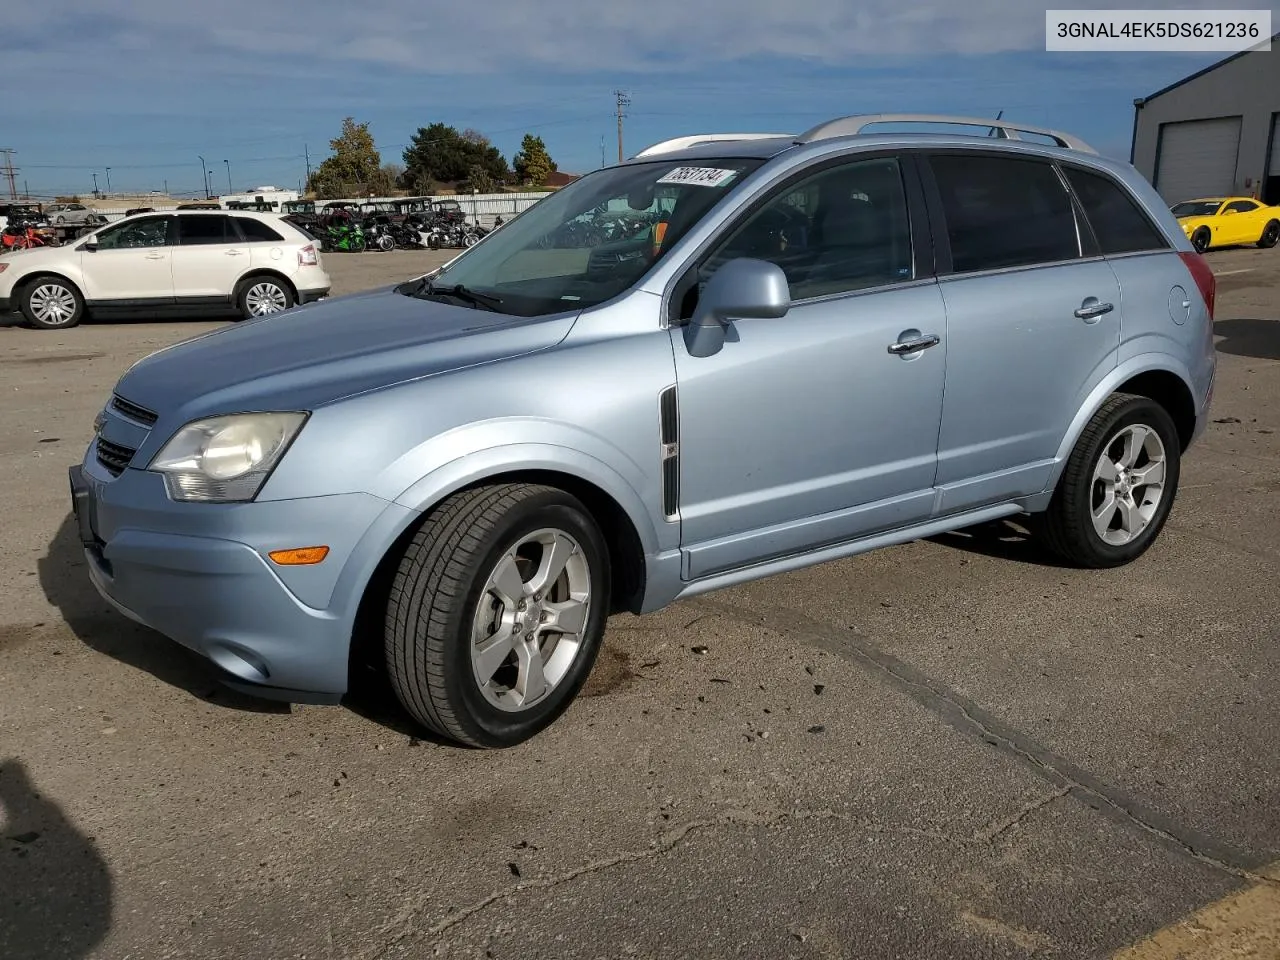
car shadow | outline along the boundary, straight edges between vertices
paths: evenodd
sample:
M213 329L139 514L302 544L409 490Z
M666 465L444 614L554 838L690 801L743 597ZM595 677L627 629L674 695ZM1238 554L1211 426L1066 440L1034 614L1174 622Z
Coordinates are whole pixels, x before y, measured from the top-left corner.
M249 696L230 689L218 682L214 668L195 653L116 612L96 591L89 579L84 556L73 517L68 513L49 543L46 554L37 563L39 582L49 602L56 607L75 636L93 650L147 673L206 702L250 712L269 713L289 713L289 704Z
M929 542L988 557L1031 565L1052 567L1062 565L1049 554L1028 527L1017 521L1002 519L950 532L927 538Z
M1258 359L1280 360L1280 320L1232 318L1217 321L1214 325L1214 333L1224 339L1216 344L1217 352Z
M113 912L113 882L108 864L93 839L75 826L61 808L34 784L23 762L11 756L0 760L0 896L0 956L7 960L77 960L90 956L110 931Z

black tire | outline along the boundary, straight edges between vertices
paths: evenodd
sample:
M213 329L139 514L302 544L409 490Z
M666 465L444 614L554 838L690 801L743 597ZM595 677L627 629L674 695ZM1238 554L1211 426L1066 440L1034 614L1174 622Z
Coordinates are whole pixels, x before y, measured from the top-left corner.
M292 289L287 282L276 276L264 274L259 274L244 278L237 286L234 298L237 310L243 319L253 319L278 313L291 308L296 302ZM264 297L283 304L278 309L262 312L258 305L264 303Z
M1272 220L1265 226L1262 234L1256 245L1260 248L1267 249L1275 246L1280 239L1280 221Z
M18 297L18 307L28 324L38 329L63 330L78 326L85 317L85 303L82 295L75 285L61 277L53 275L41 275L24 282ZM71 305L69 313L62 319L50 318L40 305L40 301L47 298L47 291L61 290L60 299Z
M455 494L431 511L404 551L390 591L385 622L385 654L391 685L407 711L423 726L460 744L484 748L509 747L533 737L563 713L583 685L593 665L602 639L609 608L610 571L608 550L597 525L579 500L556 488L522 483L478 487ZM529 708L505 711L489 701L477 681L471 661L472 625L489 576L504 553L524 537L545 527L565 532L576 540L587 563L590 597L579 650L559 682Z
M383 252L389 252L395 249L396 245L395 240L389 235L383 234L378 237L377 244L378 249Z
M1197 252L1202 253L1208 249L1211 243L1211 234L1208 228L1202 227L1194 232L1191 238L1192 245Z
M54 223L58 225L62 225L66 223L65 216L59 215L55 218Z
M1120 566L1133 561L1149 548L1164 526L1176 496L1180 471L1181 445L1176 427L1167 411L1150 398L1126 394L1115 394L1098 410L1081 435L1065 466L1046 513L1038 518L1037 531L1043 538L1045 546L1059 558L1074 566L1099 569ZM1144 528L1128 543L1117 545L1106 542L1094 527L1090 513L1098 491L1094 479L1094 470L1105 450L1117 442L1120 433L1130 426L1143 425L1157 434L1165 453L1164 487L1159 501ZM1146 488L1136 487L1146 497Z

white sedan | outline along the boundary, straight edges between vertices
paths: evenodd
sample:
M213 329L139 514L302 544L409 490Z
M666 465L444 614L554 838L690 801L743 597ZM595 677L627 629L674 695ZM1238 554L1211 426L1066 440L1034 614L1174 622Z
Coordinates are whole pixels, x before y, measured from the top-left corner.
M234 312L246 318L263 316L327 296L331 285L314 238L280 217L243 212L187 211L179 213L145 213L123 219L64 246L38 248L0 256L0 312L18 309L32 327L61 330L77 325L85 316L226 314Z

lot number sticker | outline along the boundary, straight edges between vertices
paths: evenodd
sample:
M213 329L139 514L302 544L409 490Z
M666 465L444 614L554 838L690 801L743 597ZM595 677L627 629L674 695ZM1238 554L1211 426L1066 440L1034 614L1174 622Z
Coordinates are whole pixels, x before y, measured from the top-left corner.
M669 172L655 182L660 183L686 184L711 187L716 187L724 185L736 175L738 171L718 168L680 167Z

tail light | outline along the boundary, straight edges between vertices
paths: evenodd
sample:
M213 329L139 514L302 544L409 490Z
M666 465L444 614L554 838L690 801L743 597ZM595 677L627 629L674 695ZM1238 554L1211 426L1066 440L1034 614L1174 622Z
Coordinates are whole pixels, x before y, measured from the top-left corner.
M311 266L318 265L319 261L318 254L313 244L309 244L298 251L298 262L300 266Z
M1216 288L1216 277L1205 259L1201 254L1192 252L1180 252L1179 255L1188 268L1205 303L1211 324L1214 319Z

